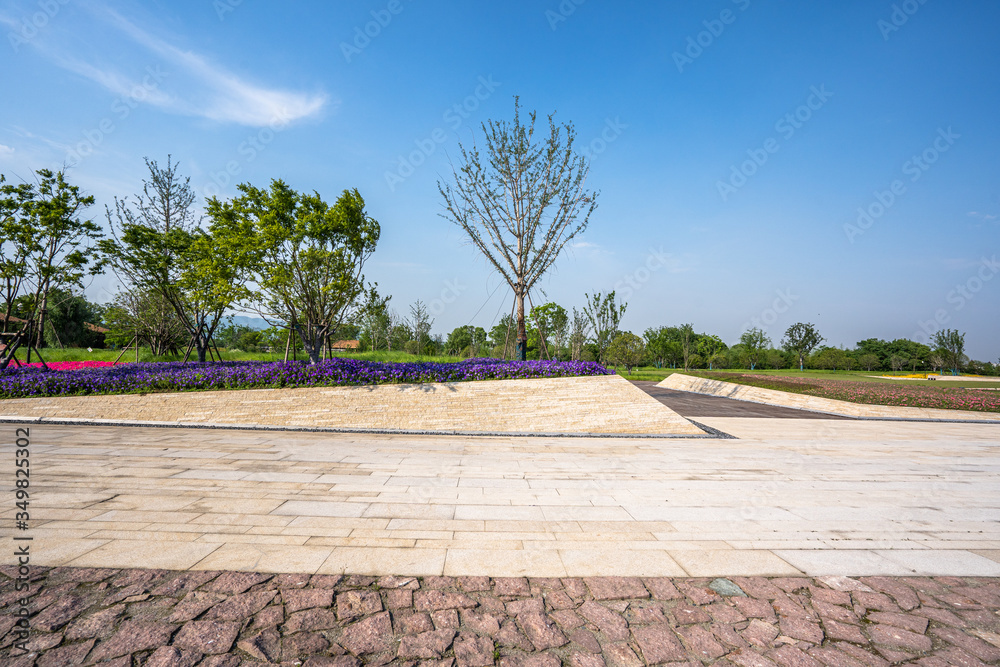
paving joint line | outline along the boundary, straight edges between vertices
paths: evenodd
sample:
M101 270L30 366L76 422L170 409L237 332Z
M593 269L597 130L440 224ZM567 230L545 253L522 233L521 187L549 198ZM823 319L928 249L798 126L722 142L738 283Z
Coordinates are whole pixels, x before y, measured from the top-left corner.
M451 436L462 437L521 437L623 439L739 439L717 429L689 420L693 424L702 430L704 434L658 434L594 433L454 431L407 429L357 429L338 427L321 427L274 425L199 423L149 422L119 420L94 420L39 417L18 417L0 416L0 423L56 425L61 426L101 426L151 428L188 428L212 430L232 430L305 432L345 434L399 435Z

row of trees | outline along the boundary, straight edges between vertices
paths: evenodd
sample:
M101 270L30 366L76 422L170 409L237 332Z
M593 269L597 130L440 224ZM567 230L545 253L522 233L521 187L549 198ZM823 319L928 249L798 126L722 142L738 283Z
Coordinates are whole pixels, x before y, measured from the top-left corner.
M730 347L715 335L695 333L690 323L675 327L662 327L647 329L642 338L628 332L619 333L612 342L606 362L631 368L643 364L688 369L692 368L803 369L886 371L920 370L957 373L963 371L987 375L1000 375L1000 359L996 364L971 360L965 353L965 334L951 328L932 335L932 347L906 339L898 339L890 342L877 339L859 341L853 350L820 345L824 340L813 324L797 323L788 328L778 348L773 347L771 339L760 328L751 328L743 333L738 343Z
M56 334L50 316L52 296L82 290L84 279L110 267L122 282L122 289L101 317L111 325L113 341L148 344L158 354L186 347L186 356L194 349L200 362L213 355L214 336L227 311L238 308L255 312L272 325L292 330L312 362L317 362L340 328L355 312L366 293L375 297L375 285L366 285L362 269L380 237L379 223L365 213L364 201L357 190L345 190L332 206L316 194L298 193L278 179L266 191L241 183L238 197L226 202L213 197L206 202L207 225L196 213L194 192L169 158L165 169L148 159L149 178L135 198L118 199L105 211L112 234L107 238L99 226L82 215L95 201L67 182L63 174L39 170L37 184L2 185L0 201L0 277L4 303L3 334L12 333L1 364L8 365L17 344L44 345L47 336Z

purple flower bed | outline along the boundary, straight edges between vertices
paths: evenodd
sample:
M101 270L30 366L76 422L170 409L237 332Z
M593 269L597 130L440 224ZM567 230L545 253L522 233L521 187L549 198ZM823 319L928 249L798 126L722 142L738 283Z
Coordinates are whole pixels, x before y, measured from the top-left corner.
M312 365L301 362L265 362L253 361L202 363L131 363L112 367L49 372L38 368L7 369L0 372L0 398L34 397L162 391L361 385L396 383L415 383L605 375L614 373L594 362L510 361L480 358L454 363L386 363L337 358Z

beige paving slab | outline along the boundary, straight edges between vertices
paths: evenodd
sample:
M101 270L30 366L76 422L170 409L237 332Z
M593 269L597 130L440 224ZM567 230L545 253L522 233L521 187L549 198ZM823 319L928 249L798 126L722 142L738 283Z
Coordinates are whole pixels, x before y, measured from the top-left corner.
M424 576L438 576L443 574L446 554L446 549L415 548L343 547L337 547L317 570L318 574L350 574Z
M965 550L942 550L875 550L877 554L891 561L912 569L917 575L938 575L947 574L953 576L1000 577L1000 564L990 559Z
M770 551L764 550L742 550L730 549L709 551L679 550L671 553L672 558L681 566L688 575L696 577L716 576L720 573L724 572L732 576L792 576L801 574L801 571Z
M652 549L630 550L606 548L560 549L559 553L567 573L572 572L574 576L686 576L686 572L669 553L661 548Z
M913 569L886 557L881 553L871 550L779 550L775 553L801 570L804 574L818 573L848 576L905 575L914 575Z
M294 516L336 517L353 518L362 516L368 505L363 503L331 502L320 501L290 500L283 503L271 512L273 515Z
M139 423L254 425L321 427L352 429L506 433L621 433L702 435L701 430L618 375L607 376L369 386L164 393L145 395L97 396L5 399L0 404L0 416L54 419L117 420ZM175 456L210 456L206 450L187 450Z
M540 577L561 577L569 576L559 551L554 549L525 551L474 548L476 549L448 549L444 570L445 576L473 576L488 572L497 577L535 576Z
M201 544L193 542L181 542L161 540L144 541L130 540L112 540L62 564L72 567L152 568L157 569L188 570L218 548L218 544Z
M59 537L42 536L34 538L30 546L30 559L32 564L47 567L53 567L65 565L86 554L108 543L108 539L91 537L75 538L69 535ZM24 545L14 542L11 552Z
M330 555L331 548L315 546L225 542L227 543L211 543L211 552L186 569L201 570L231 570L282 573L315 573L321 565Z
M975 554L989 559L995 562L1000 563L1000 549L992 549L982 550L972 549L971 552Z

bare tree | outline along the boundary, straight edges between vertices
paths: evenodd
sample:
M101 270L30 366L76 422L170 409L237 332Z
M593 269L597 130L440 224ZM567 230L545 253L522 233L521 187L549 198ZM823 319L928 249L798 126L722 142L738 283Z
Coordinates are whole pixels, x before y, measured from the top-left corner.
M530 290L552 265L566 244L585 229L596 206L597 195L583 189L589 169L587 161L572 150L576 135L572 124L556 125L552 115L548 116L549 134L544 140L534 141L536 112L529 113L530 123L522 126L519 114L519 99L515 96L514 122L490 120L482 126L486 144L485 162L474 143L470 151L460 144L461 166L453 171L454 185L437 184L447 212L441 215L462 228L472 242L509 284L514 293L517 322L517 355L520 360L526 359L527 340L524 301Z
M414 340L416 340L421 354L430 340L430 332L434 319L430 318L426 306L419 298L410 308L411 315L408 321L409 326L413 332Z
M590 328L590 322L585 312L578 312L574 306L573 311L571 329L569 336L569 342L571 355L571 360L577 361L580 360L584 346L589 336Z
M619 332L619 323L625 312L628 304L623 302L616 305L615 298L615 290L604 296L599 292L592 296L585 294L586 301L584 312L593 328L595 341L598 349L598 361L603 364L606 359L606 352L612 341Z

